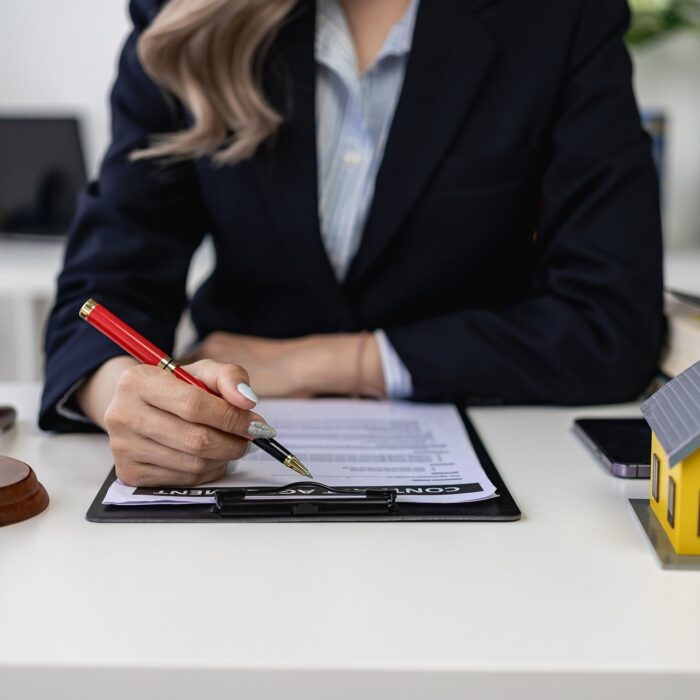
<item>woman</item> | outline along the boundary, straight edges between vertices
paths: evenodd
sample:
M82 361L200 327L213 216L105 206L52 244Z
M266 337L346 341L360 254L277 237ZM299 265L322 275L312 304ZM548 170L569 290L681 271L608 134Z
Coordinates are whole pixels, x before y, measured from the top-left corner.
M661 333L661 248L657 188L648 139L640 127L623 39L629 17L625 1L413 0L131 0L135 30L126 43L112 95L113 139L97 181L88 185L72 230L47 337L47 378L40 420L44 429L77 429L86 420L108 431L120 477L131 484L198 483L216 478L247 446L256 390L266 396L364 394L427 400L575 403L627 400L639 393L654 372ZM185 304L185 277L191 256L206 233L212 233L217 255L217 269L193 298L190 310L201 339L191 369L224 398L209 396L154 368L138 366L77 317L82 302L92 295L162 347L172 347L175 326Z

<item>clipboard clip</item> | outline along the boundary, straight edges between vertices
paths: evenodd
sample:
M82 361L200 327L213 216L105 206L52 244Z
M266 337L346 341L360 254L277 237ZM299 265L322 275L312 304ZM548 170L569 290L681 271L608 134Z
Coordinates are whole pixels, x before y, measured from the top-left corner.
M309 517L325 515L336 516L355 516L390 513L395 509L397 493L393 488L369 488L365 489L332 487L318 482L308 481L300 481L279 487L254 487L221 489L216 492L213 511L224 517L255 517L274 516Z

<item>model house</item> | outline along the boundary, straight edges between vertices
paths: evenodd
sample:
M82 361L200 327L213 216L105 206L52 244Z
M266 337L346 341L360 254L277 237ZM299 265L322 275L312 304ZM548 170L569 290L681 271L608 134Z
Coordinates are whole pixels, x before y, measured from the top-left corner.
M700 362L673 379L641 405L641 411L652 429L651 464L651 507L678 554L700 555Z

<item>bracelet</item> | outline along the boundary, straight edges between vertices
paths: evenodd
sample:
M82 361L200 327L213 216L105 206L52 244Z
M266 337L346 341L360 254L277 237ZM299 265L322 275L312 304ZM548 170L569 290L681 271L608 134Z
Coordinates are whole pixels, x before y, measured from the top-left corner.
M386 399L385 394L379 390L368 387L364 385L363 368L364 352L367 341L371 334L367 331L362 331L359 335L356 357L356 362L355 379L351 397L356 399L368 397L380 400Z

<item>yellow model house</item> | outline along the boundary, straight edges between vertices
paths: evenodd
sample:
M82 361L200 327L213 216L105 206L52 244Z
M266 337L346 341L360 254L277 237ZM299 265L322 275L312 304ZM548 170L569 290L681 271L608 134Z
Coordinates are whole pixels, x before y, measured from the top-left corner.
M650 503L652 509L671 542L677 554L700 555L700 363L697 363L669 382L642 404L641 411L652 429L651 462L651 488Z

